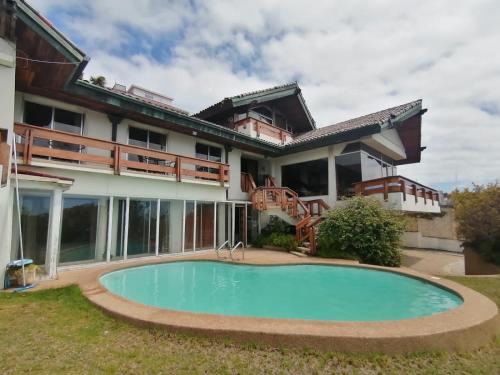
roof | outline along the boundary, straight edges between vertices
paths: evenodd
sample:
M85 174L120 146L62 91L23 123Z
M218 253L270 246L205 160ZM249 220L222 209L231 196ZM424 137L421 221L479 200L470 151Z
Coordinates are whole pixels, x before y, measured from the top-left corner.
M366 115L323 127L301 134L294 138L293 144L312 141L325 137L354 130L363 128L374 125L381 125L386 124L409 111L412 109L417 108L421 109L422 104L422 100L421 99L386 109Z
M95 86L118 95L126 97L131 98L140 102L145 103L158 108L165 109L181 114L188 115L189 112L169 104L159 102L155 100L150 100L146 98L127 92L129 91L124 91L114 90L108 87L96 85L86 80L79 80L79 82L85 82L86 84ZM133 87L139 88L137 85ZM148 91L150 90L142 89Z
M291 96L296 96L303 110L309 126L309 128L314 129L316 128L314 120L301 93L301 90L297 82L289 83L260 90L253 91L236 95L231 97L227 97L220 101L208 107L193 115L195 117L206 119L212 118L218 114L234 108L285 98Z

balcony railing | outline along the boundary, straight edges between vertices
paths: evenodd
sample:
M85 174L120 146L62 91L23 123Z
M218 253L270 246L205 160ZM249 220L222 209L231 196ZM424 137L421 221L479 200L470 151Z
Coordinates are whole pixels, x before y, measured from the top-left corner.
M280 144L285 144L293 139L292 133L288 132L288 131L259 120L255 119L251 117L247 117L238 121L234 123L235 130L243 132L241 128L250 127L248 132L250 135L255 134L257 138L262 138L262 136L267 136L273 141Z
M16 144L19 156L25 165L31 165L34 158L48 159L60 162L77 163L84 166L97 167L111 170L118 176L124 171L135 172L142 172L175 177L178 182L188 179L194 180L196 179L217 182L223 185L229 181L229 165L225 164L138 147L69 133L16 123L14 129L18 139Z
M407 196L411 195L417 204L419 197L424 199L424 204L427 204L428 199L434 206L434 202L439 203L439 195L437 191L401 176L391 176L365 181L359 182L355 184L355 191L357 195L362 195L367 196L377 194L383 194L384 200L387 201L390 193L402 193L403 201L407 201Z

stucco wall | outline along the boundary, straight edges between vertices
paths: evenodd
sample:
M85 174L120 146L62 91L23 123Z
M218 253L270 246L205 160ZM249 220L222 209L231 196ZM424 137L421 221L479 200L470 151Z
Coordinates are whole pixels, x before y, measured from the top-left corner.
M10 144L13 134L14 107L15 93L15 45L8 42L0 37L0 128L8 130L8 140ZM0 284L0 289L3 288L3 283L5 266L10 260L10 247L12 228L11 229L12 219L12 192L11 185L8 181L6 186L0 188L0 280L3 280Z
M458 252L462 252L461 242L458 238L456 230L456 223L453 208L445 207L441 209L443 215L428 217L421 217L413 215L407 215L407 230L403 237L403 242L404 246L410 247Z

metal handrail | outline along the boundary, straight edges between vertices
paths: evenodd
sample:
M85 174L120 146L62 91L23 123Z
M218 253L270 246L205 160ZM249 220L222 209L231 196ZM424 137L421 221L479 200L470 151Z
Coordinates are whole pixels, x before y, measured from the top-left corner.
M233 259L233 252L237 250L237 249L241 244L242 250L242 259L244 259L244 249L245 251L244 243L241 241L240 240L230 251L230 257L232 261Z
M217 258L219 258L219 251L221 250L229 244L229 240L226 240L224 243L215 250L216 252Z

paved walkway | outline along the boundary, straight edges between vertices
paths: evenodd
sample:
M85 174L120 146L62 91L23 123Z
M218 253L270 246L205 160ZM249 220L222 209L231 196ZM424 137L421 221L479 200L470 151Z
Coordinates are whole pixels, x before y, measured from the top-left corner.
M465 274L463 254L440 251L413 249L405 249L403 252L403 265L414 270L432 275L451 276L460 276Z

